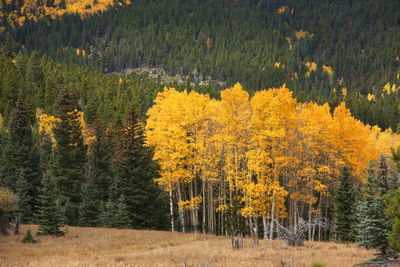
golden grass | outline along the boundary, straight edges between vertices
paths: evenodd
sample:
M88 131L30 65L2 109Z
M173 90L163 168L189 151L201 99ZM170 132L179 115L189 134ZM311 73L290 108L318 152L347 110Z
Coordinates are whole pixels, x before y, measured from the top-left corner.
M244 250L232 251L229 237L219 237L212 235L174 233L162 231L124 230L100 228L90 228L68 227L69 231L65 237L33 236L39 242L35 244L24 244L20 242L27 229L31 229L34 234L37 230L37 225L21 225L21 235L0 236L0 266L184 266L185 257L187 266L204 266L208 261L208 266L284 266L280 263L291 260L286 266L311 266L313 262L323 262L328 266L350 266L355 263L363 262L373 256L374 251L357 248L350 244L339 244L328 242L306 242L304 247L288 247L280 240L267 245L261 240L259 246L253 246L251 239L244 239Z

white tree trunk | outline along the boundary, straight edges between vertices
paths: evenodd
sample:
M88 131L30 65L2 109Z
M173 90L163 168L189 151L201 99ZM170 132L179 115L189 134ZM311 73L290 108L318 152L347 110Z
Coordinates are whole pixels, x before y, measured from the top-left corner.
M274 222L275 218L275 191L273 194L273 198L271 212L271 217L270 234L270 240L272 243L273 237Z

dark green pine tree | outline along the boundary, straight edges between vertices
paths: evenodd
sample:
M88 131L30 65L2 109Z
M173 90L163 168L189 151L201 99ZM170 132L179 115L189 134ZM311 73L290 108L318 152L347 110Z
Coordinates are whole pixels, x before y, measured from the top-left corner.
M79 212L80 218L80 225L85 226L96 226L99 224L98 219L100 212L100 201L106 202L108 200L111 182L110 163L112 152L112 148L109 136L105 133L98 116L93 125L95 139L90 144L86 177L86 181L82 188L82 200Z
M42 175L49 170L50 162L51 162L52 148L52 144L51 137L46 133L41 133L39 137L39 147L40 167L40 171L41 175Z
M390 219L391 223L391 229L389 233L389 243L390 249L394 250L392 251L400 252L400 191L398 190L392 190L386 195L385 196L385 203L386 207L385 212L386 216Z
M115 228L121 228L119 229L126 228L130 228L131 226L129 213L127 205L126 205L124 196L121 196L117 203L115 207L115 212L114 216L112 220L112 226Z
M31 222L33 218L32 216L35 211L36 202L34 197L37 195L40 184L39 173L39 156L33 138L31 125L29 119L29 115L25 105L24 94L20 93L8 127L8 134L4 148L2 152L1 174L3 183L14 191L17 192L21 202L22 218L22 222Z
M93 181L89 180L82 185L82 200L79 209L79 226L88 226L93 227L98 225L98 220L100 209L100 201L98 191Z
M81 200L81 187L84 181L85 174L86 156L87 147L84 143L82 132L82 126L79 121L79 115L76 108L77 102L75 95L64 88L60 93L55 105L56 115L60 120L54 129L54 133L56 145L53 151L53 155L50 169L55 180L58 197L66 212L65 217L67 225L77 225L79 221L79 207Z
M161 192L156 186L153 180L158 174L157 166L152 159L152 154L149 148L144 146L144 139L143 128L133 105L132 105L126 117L126 121L125 126L120 135L119 134L117 149L114 160L114 179L112 189L112 199L115 203L122 194L125 198L130 217L130 224L135 228L158 228L163 227L168 220L168 211L165 200L161 198Z
M87 180L93 181L93 189L98 193L97 197L99 200L108 201L110 188L112 181L110 164L112 156L112 146L111 139L110 135L106 133L104 128L101 124L100 119L97 117L93 125L94 134L95 138L90 145L88 157L87 176Z
M340 184L335 196L334 200L335 204L335 214L337 219L336 228L336 237L338 241L354 241L354 235L352 231L352 226L354 219L354 211L355 199L353 187L351 178L347 166L342 169L340 180Z
M363 200L358 204L357 211L357 217L359 220L357 226L357 235L356 240L358 245L371 249L375 249L379 250L378 258L386 256L389 248L388 237L388 231L390 226L384 212L385 207L384 202L384 194L386 194L388 189L388 182L387 171L388 167L385 158L381 157L378 168L376 172L371 161L368 167L367 181L364 186Z
M30 229L28 229L25 235L21 241L23 243L35 243L37 242L33 237L31 234Z
M56 192L54 182L48 172L43 175L41 192L39 196L39 203L38 212L36 216L39 226L37 234L40 235L52 235L59 236L64 235L64 232L59 229L63 224L62 208L58 204Z
M400 145L397 149L397 150L392 149L392 157L396 165L397 171L400 172Z
M100 208L98 220L98 225L102 226L103 227L113 227L114 222L113 222L116 212L116 208L114 204L114 203L109 200L110 201L105 202L101 201L100 204Z

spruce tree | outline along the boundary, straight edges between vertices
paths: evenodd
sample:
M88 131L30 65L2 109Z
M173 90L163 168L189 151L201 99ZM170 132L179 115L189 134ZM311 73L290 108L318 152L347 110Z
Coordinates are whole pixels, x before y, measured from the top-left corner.
M39 150L40 166L39 164L40 170L40 174L42 175L48 171L50 166L52 151L52 142L49 134L43 132L43 133L40 134L39 139Z
M92 181L88 181L82 185L82 200L79 209L79 226L89 226L93 227L98 225L98 220L100 209L100 202L99 195L97 189Z
M384 210L385 208L383 198L384 194L387 193L388 183L387 171L388 167L385 158L381 157L378 168L376 172L371 161L368 167L367 181L364 186L363 200L358 205L358 211L357 216L359 219L357 226L358 233L357 234L357 244L366 248L379 250L379 256L384 258L387 254L389 245L388 240L388 231L390 226L385 215Z
M393 172L389 180L389 188L391 191L385 195L385 203L386 207L385 212L386 216L390 219L391 223L391 229L389 233L389 246L393 251L400 252L400 193L398 181L398 174L395 172ZM400 171L400 146L396 151L392 150L393 154L393 159L396 163L397 171Z
M389 233L389 243L390 249L394 250L392 251L400 252L400 191L398 190L392 190L391 192L386 195L385 196L385 202L386 206L385 213L387 217L391 220L391 229Z
M127 207L126 203L125 205L125 200L124 196L121 196L116 205L115 210L115 214L112 221L112 225L114 228L118 228L122 229L123 228L127 228L131 227L130 222L130 218L129 213Z
M23 222L31 222L33 218L32 215L34 213L36 204L35 197L38 193L37 190L40 185L39 172L39 158L37 149L35 145L28 113L25 104L24 95L20 93L8 127L8 134L5 146L2 152L1 167L2 183L17 193L21 201L22 219Z
M33 244L37 242L33 237L31 234L30 230L28 229L25 235L21 241L23 243L33 243Z
M100 211L98 220L98 224L103 227L113 227L114 223L113 221L116 213L116 208L114 204L114 203L109 200L110 201L104 202L102 201L100 205Z
M91 142L88 156L87 175L86 179L92 181L93 185L93 190L95 190L97 194L97 198L100 200L107 201L109 197L110 186L112 182L110 164L112 156L112 149L111 138L109 134L107 134L98 117L97 117L93 125L93 133L95 137L93 141Z
M132 105L126 117L126 121L125 126L118 138L118 143L114 161L114 179L112 189L112 199L115 203L122 194L125 198L129 213L131 226L137 228L157 228L162 226L162 223L168 220L165 214L168 214L167 207L161 196L161 192L156 186L153 180L157 174L157 166L153 161L150 149L144 145L144 139L143 128L139 121L139 118L133 105Z
M79 205L81 201L81 186L84 181L86 158L86 152L87 148L84 142L82 134L82 126L79 121L79 114L76 108L77 102L74 94L65 89L61 91L56 103L55 109L57 113L56 115L60 120L54 129L54 136L56 141L56 145L54 149L51 165L51 171L52 175L55 179L57 192L61 203L66 211L66 223L70 225L77 225L79 221Z
M60 206L57 201L56 194L55 186L53 180L48 172L43 175L41 193L39 196L39 204L37 216L37 221L39 225L38 231L37 235L53 235L57 236L64 235L64 232L59 229L63 224L62 211Z
M340 179L340 184L335 196L334 200L335 204L335 214L337 219L336 228L336 237L338 241L354 241L354 236L352 230L352 226L354 217L353 212L354 211L355 199L353 187L350 175L347 167L343 167Z

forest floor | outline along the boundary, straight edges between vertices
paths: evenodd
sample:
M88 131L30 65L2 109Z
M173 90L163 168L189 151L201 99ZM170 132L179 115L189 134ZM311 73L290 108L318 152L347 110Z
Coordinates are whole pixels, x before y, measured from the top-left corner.
M298 266L310 266L314 263L322 263L326 266L348 266L365 261L373 256L374 251L357 248L352 244L338 244L330 242L306 242L304 247L287 247L283 241L276 241L271 244L267 244L261 240L259 245L254 246L251 239L244 239L244 249L237 251L233 251L229 237L199 234L186 234L163 231L125 230L98 228L68 227L68 232L64 237L34 236L38 243L34 244L24 244L19 242L29 228L33 234L38 230L36 225L21 225L21 234L17 235L0 236L0 266Z

